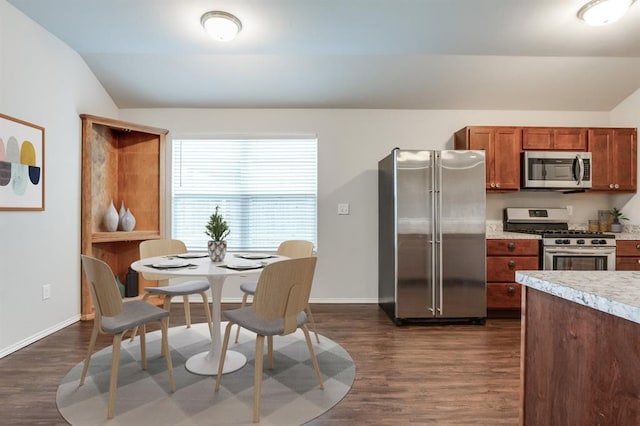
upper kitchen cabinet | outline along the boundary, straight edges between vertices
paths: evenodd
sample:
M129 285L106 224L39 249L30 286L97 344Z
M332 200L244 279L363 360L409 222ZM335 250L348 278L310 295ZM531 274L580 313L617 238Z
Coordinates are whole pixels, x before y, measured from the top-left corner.
M484 150L486 158L486 190L491 191L518 191L520 186L520 156L522 141L522 129L515 127L483 126L468 126L455 133L455 149Z
M637 165L636 161L637 151L637 130L633 128L593 128L588 130L588 149L592 154L592 190L636 192L637 188Z
M98 258L106 262L123 283L130 264L139 258L139 243L144 240L164 238L165 174L164 165L166 130L82 114L82 183L81 206L82 211L81 238L81 253ZM135 228L131 231L107 231L103 223L105 213L112 200L117 210L122 202L130 209L136 220ZM93 318L93 309L89 289L84 275L81 271L81 319L86 320ZM153 284L139 277L139 289Z
M575 151L587 151L587 128L581 128L543 127L523 127L522 146L523 150L552 150Z

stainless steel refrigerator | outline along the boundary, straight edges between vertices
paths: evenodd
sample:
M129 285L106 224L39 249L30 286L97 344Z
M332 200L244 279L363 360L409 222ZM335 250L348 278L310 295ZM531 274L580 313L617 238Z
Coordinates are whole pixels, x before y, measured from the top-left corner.
M396 324L412 321L441 322L469 321L483 324L486 317L486 267L485 216L486 204L484 151L449 150L445 151L396 150L379 162L379 304Z

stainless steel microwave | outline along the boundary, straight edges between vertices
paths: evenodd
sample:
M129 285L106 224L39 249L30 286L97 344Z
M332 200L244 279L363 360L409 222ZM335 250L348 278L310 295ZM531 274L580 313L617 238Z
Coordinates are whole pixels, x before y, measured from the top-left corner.
M590 152L544 151L527 151L522 154L523 159L521 172L522 174L522 187L533 189L584 189L592 187L591 173L592 157Z

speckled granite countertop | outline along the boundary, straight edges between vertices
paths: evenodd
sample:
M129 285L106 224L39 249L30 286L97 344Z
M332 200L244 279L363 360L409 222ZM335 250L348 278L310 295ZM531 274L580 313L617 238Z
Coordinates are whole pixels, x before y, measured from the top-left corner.
M640 324L640 271L517 271L515 281L537 290L605 312Z

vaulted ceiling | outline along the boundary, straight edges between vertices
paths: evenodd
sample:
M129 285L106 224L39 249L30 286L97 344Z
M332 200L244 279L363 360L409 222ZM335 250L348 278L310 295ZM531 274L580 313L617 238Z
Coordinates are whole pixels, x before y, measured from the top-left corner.
M587 0L136 0L7 0L14 6L79 53L120 108L191 107L222 108L370 108L413 109L490 109L608 111L640 87L640 2L635 3L623 20L609 26L591 27L576 18L576 12ZM224 10L237 16L244 25L237 39L229 43L214 42L200 26L200 16L208 10Z

